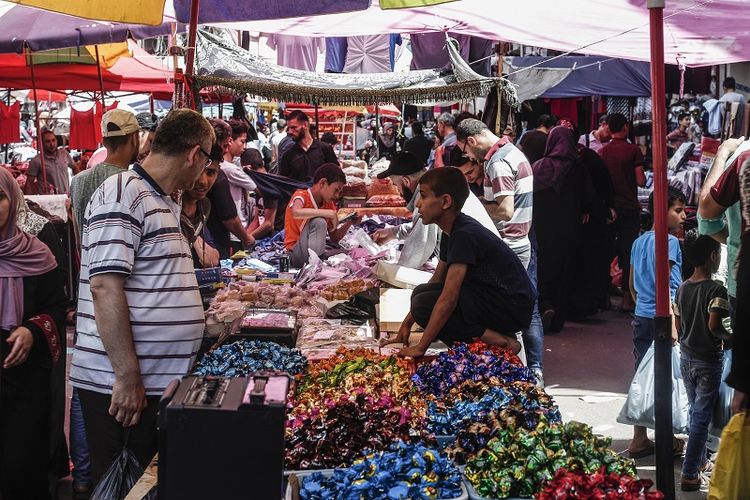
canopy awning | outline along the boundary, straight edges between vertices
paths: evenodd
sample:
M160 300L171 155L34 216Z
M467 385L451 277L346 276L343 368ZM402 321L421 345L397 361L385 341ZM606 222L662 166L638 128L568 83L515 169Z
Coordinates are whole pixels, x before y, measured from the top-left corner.
M131 40L128 45L133 57L120 57L110 68L101 68L103 87L105 91L156 92L172 95L173 89L171 81L173 74L169 69L161 65L159 59L148 54ZM35 65L36 89L57 90L100 91L100 83L96 65L59 63ZM31 70L26 56L19 54L0 54L0 88L25 89L32 88Z

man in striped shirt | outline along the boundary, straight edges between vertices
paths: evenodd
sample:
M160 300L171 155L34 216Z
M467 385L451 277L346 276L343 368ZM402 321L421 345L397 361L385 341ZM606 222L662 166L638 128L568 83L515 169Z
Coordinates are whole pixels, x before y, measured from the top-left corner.
M193 110L173 110L157 128L150 155L131 170L108 178L93 195L85 214L82 235L82 251L76 344L70 372L71 384L79 390L92 462L92 485L96 484L113 459L125 445L123 427L130 429L127 445L145 467L157 450L156 417L159 398L169 382L186 374L190 369L202 338L204 316L188 243L180 230L180 205L169 195L177 190L190 189L210 160L208 155L216 136L207 120Z
M533 192L533 176L531 166L523 153L506 138L500 138L493 134L483 122L475 119L465 119L460 122L457 131L457 145L468 157L484 164L484 196L485 206L491 218L496 224L501 237L516 254L527 269L529 264L531 251L529 236L532 220Z

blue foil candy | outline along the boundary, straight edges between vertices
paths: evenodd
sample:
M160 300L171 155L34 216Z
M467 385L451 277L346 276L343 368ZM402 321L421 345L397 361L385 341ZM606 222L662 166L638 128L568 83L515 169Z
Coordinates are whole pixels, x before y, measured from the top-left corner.
M221 346L209 352L198 362L193 371L194 375L207 376L242 377L257 371L283 371L293 375L303 372L307 369L307 360L298 349L293 349L271 342L246 339L242 339L235 342Z

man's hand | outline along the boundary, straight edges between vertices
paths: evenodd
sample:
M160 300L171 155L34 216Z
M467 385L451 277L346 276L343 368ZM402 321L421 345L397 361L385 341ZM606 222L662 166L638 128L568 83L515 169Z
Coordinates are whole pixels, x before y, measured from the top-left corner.
M11 345L11 349L3 365L3 368L8 369L19 365L25 362L31 350L34 341L32 333L27 327L17 327L10 335L6 341Z
M402 348L397 355L400 357L421 358L426 353L426 349L417 345L415 346L410 346Z
M737 138L730 138L725 140L720 146L717 151L717 157L722 156L725 160L729 158L738 148L745 140L744 136Z
M252 235L248 234L248 237L246 245L246 249L248 250L252 250L256 243L256 240Z
M114 417L116 421L126 427L134 426L138 423L141 413L147 406L145 391L140 375L122 377L116 376L112 391L111 404L109 410L109 414Z
M747 405L747 394L741 391L735 390L731 405L732 413L735 414L740 412L746 409Z
M219 252L215 249L207 245L204 251L200 260L202 265L206 267L215 267L219 266L220 256Z
M393 344L399 343L408 346L409 338L410 338L411 328L406 325L402 324L397 333L396 336L387 338L381 340L380 345L382 347Z
M395 237L391 229L379 229L372 234L372 238L374 242L380 245L384 244L394 239Z

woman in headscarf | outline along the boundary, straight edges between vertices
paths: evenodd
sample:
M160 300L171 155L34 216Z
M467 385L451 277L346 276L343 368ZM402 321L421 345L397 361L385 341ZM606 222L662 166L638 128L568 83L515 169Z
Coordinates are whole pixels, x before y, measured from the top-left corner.
M56 364L64 362L60 333L64 327L66 299L64 288L64 277L48 247L38 239L20 230L17 223L18 206L25 201L19 196L15 180L7 170L0 168L0 469L0 495L4 500L27 499L46 499L50 497L48 474L50 470L50 434L49 413L51 409L51 371Z
M540 305L545 331L553 332L561 330L565 321L568 296L573 275L573 259L579 247L585 216L589 211L593 189L588 173L579 162L573 131L564 126L557 126L550 131L544 157L533 164L534 183L533 224L537 242L538 270L538 288Z
M392 123L387 123L383 125L383 133L379 134L377 139L378 149L378 159L385 157L389 159L397 152L395 128Z

